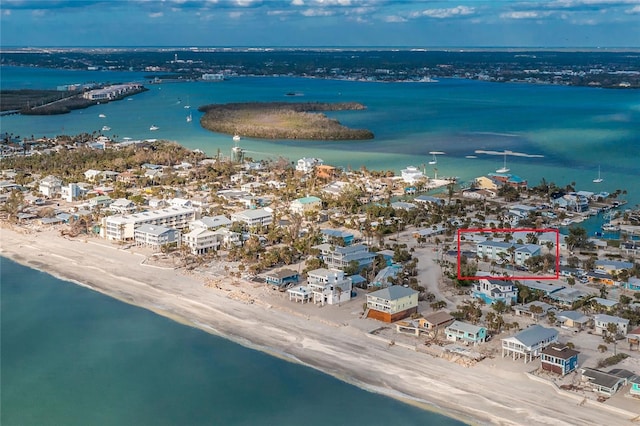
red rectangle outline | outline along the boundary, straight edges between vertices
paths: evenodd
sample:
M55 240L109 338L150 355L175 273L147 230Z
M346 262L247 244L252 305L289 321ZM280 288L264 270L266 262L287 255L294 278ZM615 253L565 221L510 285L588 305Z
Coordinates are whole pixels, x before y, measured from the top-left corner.
M457 229L457 280L477 280L482 279L505 280L555 280L559 279L560 273L560 233L558 229L551 228L549 229L519 228L470 228L466 229ZM475 276L465 277L461 276L461 233L468 233L491 232L499 232L504 233L509 232L513 233L518 232L532 232L539 233L556 232L556 251L555 276L496 276Z

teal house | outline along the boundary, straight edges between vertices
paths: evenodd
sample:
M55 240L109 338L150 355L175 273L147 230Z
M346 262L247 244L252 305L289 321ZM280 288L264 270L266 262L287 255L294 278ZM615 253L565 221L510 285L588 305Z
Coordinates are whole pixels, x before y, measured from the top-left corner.
M640 376L636 375L630 379L631 386L630 391L630 395L640 396Z
M484 327L471 324L460 321L455 321L445 328L445 332L447 340L455 342L460 341L464 342L466 344L477 345L478 343L485 342L487 338L487 329Z

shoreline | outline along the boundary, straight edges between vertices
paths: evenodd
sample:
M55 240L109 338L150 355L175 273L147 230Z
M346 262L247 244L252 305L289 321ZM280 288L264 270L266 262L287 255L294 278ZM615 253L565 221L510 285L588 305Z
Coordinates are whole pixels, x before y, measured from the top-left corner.
M376 328L383 324L370 320L357 319L342 324L325 320L320 316L330 314L330 308L311 307L318 315L292 314L295 304L282 307L257 299L266 287L233 287L230 292L205 286L202 277L175 270L160 270L143 264L139 255L95 241L65 239L50 231L23 234L2 226L1 255L28 267L39 270L181 323L259 351L310 367L371 392L379 393L470 424L610 424L612 420L629 421L626 416L588 405L578 407L568 398L558 397L549 385L528 379L525 374L509 372L495 367L501 360L493 360L495 366L479 365L469 368L395 345L391 346L367 336L367 327ZM256 298L248 302L232 297L234 291L247 292ZM359 309L358 301L344 304L351 310ZM54 252L55 263L45 261Z

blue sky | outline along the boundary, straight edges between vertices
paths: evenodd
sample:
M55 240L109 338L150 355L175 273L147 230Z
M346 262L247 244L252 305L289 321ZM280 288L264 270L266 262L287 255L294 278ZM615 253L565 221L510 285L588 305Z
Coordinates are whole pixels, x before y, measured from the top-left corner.
M290 46L338 46L477 47L640 47L640 0L475 0L137 0L0 0L0 41L3 46Z

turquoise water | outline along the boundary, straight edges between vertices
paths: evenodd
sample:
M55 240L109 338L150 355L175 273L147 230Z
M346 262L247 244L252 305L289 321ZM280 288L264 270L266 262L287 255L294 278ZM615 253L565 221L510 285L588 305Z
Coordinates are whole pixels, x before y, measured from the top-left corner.
M443 79L436 83L381 83L323 80L283 77L243 77L217 83L196 82L147 85L151 90L131 99L97 106L62 116L9 116L0 118L0 130L24 136L50 136L98 131L105 125L110 126L109 137L138 139L153 138L174 140L190 148L200 148L212 156L219 150L228 156L233 144L230 136L209 132L199 127L197 106L212 103L252 101L356 101L367 105L367 110L328 114L351 127L369 128L377 136L371 141L343 142L243 140L239 143L251 157L258 159L287 157L294 161L304 156L320 157L330 164L357 169L364 165L369 168L399 171L409 165L421 166L431 159L429 151L435 150L447 152L438 158L437 171L440 176L460 176L464 181L493 171L502 166L503 156L474 153L476 150L497 151L507 150L541 157L508 156L507 161L512 172L536 185L543 177L560 185L575 182L580 190L613 192L617 189L627 189L630 206L640 203L640 125L640 93L632 90L605 90L592 88L490 83L460 79ZM60 84L97 80L122 81L142 79L142 74L130 73L48 70L2 67L2 88L20 87L27 77L31 88L39 85L50 88ZM192 106L194 122L186 123L187 103ZM593 184L599 168L605 181L600 184ZM301 92L305 96L293 98L284 96L289 92ZM148 130L152 123L160 127L158 131ZM434 175L433 166L427 166L427 174ZM464 158L474 154L476 159Z
M173 321L0 257L1 283L1 359L2 363L0 424L4 426L24 425L137 425L343 425L463 425L458 421L376 394L365 391L307 367L284 361Z

